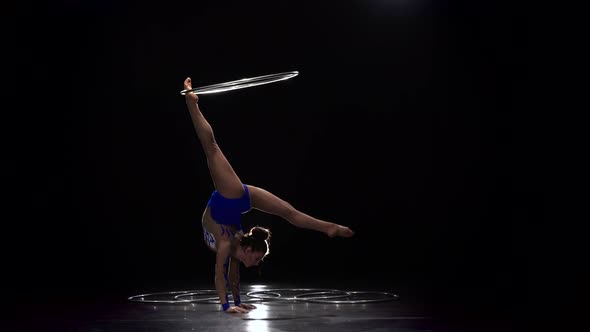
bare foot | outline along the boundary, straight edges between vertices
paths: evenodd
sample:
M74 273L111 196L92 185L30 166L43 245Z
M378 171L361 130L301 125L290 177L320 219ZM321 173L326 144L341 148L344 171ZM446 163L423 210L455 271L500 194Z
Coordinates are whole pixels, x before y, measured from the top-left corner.
M328 231L327 234L330 238L335 237L343 237L347 238L351 237L355 234L354 233L350 228L336 224L333 224Z
M190 93L186 93L185 97L187 102L197 103L199 99L199 97L193 92L188 92ZM184 88L185 90L189 90L192 89L192 82L190 77L187 77L184 82Z

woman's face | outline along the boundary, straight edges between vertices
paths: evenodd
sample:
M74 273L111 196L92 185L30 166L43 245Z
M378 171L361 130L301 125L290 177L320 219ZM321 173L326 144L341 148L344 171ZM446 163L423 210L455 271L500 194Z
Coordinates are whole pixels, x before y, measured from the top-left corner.
M257 266L261 262L264 257L264 252L261 251L257 252L253 252L251 247L247 247L244 251L244 257L243 255L242 263L247 267Z

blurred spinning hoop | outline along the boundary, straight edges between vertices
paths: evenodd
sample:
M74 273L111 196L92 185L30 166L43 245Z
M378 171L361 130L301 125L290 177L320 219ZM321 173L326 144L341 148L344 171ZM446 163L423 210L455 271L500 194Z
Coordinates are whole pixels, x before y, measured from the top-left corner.
M191 89L187 89L180 91L180 95L185 95L190 92L193 92L197 94L207 94L216 93L252 87L260 85L267 84L289 79L298 75L299 71L291 71L289 72L285 72L242 79L233 81L199 87Z

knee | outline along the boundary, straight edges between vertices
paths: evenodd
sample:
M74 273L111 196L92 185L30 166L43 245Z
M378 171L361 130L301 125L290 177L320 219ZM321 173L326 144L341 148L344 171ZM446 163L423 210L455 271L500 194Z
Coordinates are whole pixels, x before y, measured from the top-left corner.
M288 220L292 220L296 219L299 214L300 214L298 210L293 207L290 203L286 202L285 201L282 208L282 212L283 218L284 218Z
M204 145L204 151L207 157L212 157L221 152L221 150L217 143L213 141L211 143Z

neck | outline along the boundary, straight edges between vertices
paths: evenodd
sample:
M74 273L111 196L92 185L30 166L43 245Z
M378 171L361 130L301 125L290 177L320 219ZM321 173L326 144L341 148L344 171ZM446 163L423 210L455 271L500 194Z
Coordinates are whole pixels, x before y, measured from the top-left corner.
M233 256L239 260L239 261L243 261L244 256L244 252L242 247L237 243L235 248Z

